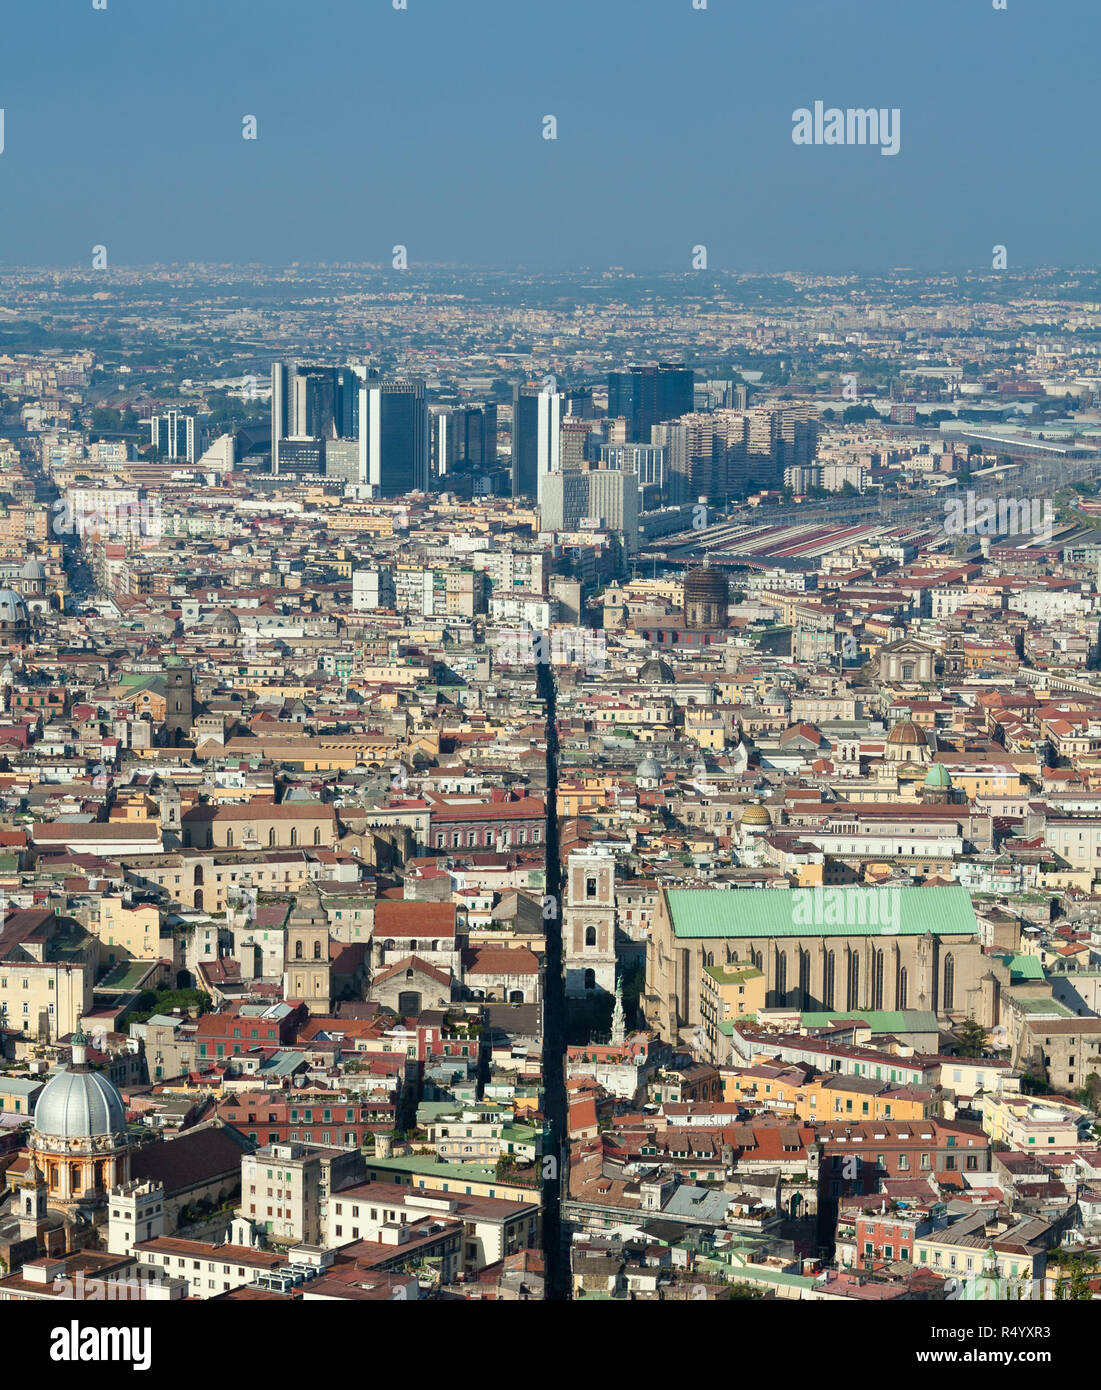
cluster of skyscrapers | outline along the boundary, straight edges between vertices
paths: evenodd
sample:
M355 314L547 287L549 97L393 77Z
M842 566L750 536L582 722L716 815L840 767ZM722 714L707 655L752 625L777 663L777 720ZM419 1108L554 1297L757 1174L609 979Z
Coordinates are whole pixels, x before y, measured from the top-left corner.
M291 362L272 365L271 415L272 474L325 475L370 488L372 495L389 496L427 489L429 474L429 419L424 380L387 377L372 368L356 366L319 366Z
M718 410L696 410L694 372L680 363L635 365L609 373L607 409L594 419L591 391L557 391L552 380L515 387L513 398L512 496L537 498L543 530L614 529L635 540L638 514L664 506L699 501L721 506L757 490L782 486L786 469L811 466L817 450L817 413L808 405L749 407L745 385L732 386Z
M740 409L725 407L711 411L692 411L673 421L654 426L650 440L665 449L664 468L668 500L675 502L702 499L719 506L758 490L782 486L786 468L802 469L812 465L817 452L818 414L810 403L790 406L763 406Z
M474 492L506 492L538 504L546 531L612 527L633 536L639 512L701 500L721 506L754 490L781 486L786 470L806 468L815 462L818 417L809 405L749 407L745 386L733 387L718 410L696 410L693 369L678 363L633 365L608 373L606 409L596 412L592 387L560 389L552 376L513 387L510 473L497 458L497 405L428 405L424 379L388 375L363 365L317 365L291 361L272 366L272 474L334 476L379 497L428 490L431 480L464 474L463 484ZM169 421L160 427L167 447L176 442L178 429Z

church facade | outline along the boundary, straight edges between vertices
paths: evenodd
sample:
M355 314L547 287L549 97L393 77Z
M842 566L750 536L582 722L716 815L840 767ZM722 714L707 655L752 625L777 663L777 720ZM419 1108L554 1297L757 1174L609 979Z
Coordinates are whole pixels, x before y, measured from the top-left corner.
M935 649L914 639L907 637L880 647L876 663L879 680L886 685L897 685L928 684L934 680L935 675L936 653Z
M103 1073L88 1067L86 1036L79 1029L72 1037L72 1063L55 1073L39 1093L28 1143L26 1173L17 1185L8 1221L0 1222L0 1257L9 1269L42 1253L58 1256L98 1243L100 1229L108 1219L108 1193L129 1180L132 1151L127 1134L125 1108L119 1091Z
M305 1004L312 1016L326 1015L330 1012L332 996L332 976L329 923L316 885L309 883L299 893L297 903L287 919L284 973L284 998Z

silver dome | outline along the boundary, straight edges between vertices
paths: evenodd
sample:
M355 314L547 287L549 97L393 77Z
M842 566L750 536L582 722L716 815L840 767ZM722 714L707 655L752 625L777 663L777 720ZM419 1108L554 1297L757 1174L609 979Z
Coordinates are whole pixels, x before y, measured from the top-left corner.
M29 621L27 608L22 596L10 589L0 588L0 622L10 624L25 624Z
M41 1091L34 1110L33 1125L36 1133L53 1138L82 1138L107 1135L126 1130L125 1112L121 1096L112 1083L99 1072L64 1070L54 1075Z
M220 609L207 614L201 620L203 625L218 633L239 633L241 629L240 621L234 612L229 609Z

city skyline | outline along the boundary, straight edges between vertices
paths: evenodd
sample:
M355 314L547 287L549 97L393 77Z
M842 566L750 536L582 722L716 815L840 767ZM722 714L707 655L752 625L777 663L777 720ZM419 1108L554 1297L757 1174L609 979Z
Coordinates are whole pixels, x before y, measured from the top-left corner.
M235 1304L276 1332L282 1373L319 1378L309 1303L329 1303L339 1369L373 1365L331 1305L416 1304L415 1319L478 1301L505 1328L515 1303L754 1303L744 1365L780 1366L776 1333L826 1331L811 1376L852 1363L835 1305L855 1306L865 1360L1068 1367L1086 1345L1073 1302L1101 1300L1101 289L1094 162L1100 0L291 0L8 0L0 62L0 1182L0 1303L20 1304L12 1347L49 1361L166 1367L183 1348L221 1365L202 1305Z

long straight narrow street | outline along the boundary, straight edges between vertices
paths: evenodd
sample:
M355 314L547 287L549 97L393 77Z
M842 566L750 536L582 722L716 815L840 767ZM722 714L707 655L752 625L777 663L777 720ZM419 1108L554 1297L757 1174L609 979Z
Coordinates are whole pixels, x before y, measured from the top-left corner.
M563 1188L568 1191L566 1060L566 1010L562 923L562 885L557 810L558 748L555 680L548 662L537 662L538 688L546 714L546 873L544 904L545 955L543 1005L543 1092L548 1131L543 1170L543 1245L546 1261L546 1298L565 1301L570 1295L568 1253L561 1218Z

